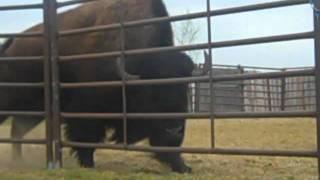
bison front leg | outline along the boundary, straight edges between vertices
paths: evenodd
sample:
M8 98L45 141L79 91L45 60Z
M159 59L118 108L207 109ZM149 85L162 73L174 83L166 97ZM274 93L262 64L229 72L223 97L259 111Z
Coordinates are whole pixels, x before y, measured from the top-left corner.
M74 148L75 152L76 150L78 161L81 167L86 168L93 168L95 166L94 163L94 157L93 159L95 149L93 148Z
M37 117L30 117L18 116L14 116L12 120L11 133L11 137L14 139L21 139L31 130L39 124L42 120L41 118ZM14 161L18 161L22 160L22 145L19 143L16 143L12 144L12 158Z
M191 173L192 171L192 169L186 165L180 153L156 153L155 156L158 160L167 164L171 167L172 171L179 173Z
M150 144L153 146L166 146L177 147L181 146L184 136L184 125L179 127L162 129L158 129L154 131L153 132L150 137ZM181 153L163 152L157 152L156 154L155 152L155 157L160 161L167 164L171 167L174 172L183 173L189 173L193 170L192 169L186 165L182 157L181 158Z
M98 120L82 119L69 119L71 120L66 120L66 132L65 132L68 139L69 140L74 142L89 143L96 143L100 142L104 139L105 135L105 128L102 122L103 121ZM93 168L94 166L94 154L95 148L75 147L71 149L74 151L77 158L81 167L89 168Z

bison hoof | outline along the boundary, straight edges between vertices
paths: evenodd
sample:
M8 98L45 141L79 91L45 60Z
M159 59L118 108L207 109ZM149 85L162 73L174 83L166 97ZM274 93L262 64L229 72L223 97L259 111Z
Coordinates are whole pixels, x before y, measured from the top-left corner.
M181 167L172 168L173 171L179 173L191 173L192 172L192 168L189 167L185 165L184 165Z
M83 168L94 168L94 163L92 162L80 162L80 167Z
M81 168L87 168L90 169L95 167L92 165L80 165Z

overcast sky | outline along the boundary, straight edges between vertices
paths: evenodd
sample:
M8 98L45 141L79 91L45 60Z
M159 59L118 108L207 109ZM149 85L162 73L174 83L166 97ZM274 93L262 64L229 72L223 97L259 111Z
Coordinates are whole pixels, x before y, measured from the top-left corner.
M285 8L281 8L230 15L224 16L220 16L212 18L213 41L219 41L276 35L311 31L313 28L312 10L310 5L300 5ZM278 43L272 43L261 45L255 45L224 48L214 50L214 63L221 64L236 64L260 66L281 67L308 66L313 65L313 40L301 40L294 41ZM42 21L42 11L38 10L29 10L27 11L0 11L0 33L11 32L19 32L32 25ZM206 0L164 0L171 16L185 13L200 12L206 10ZM258 3L271 2L277 0L211 0L211 9L217 9L240 6ZM207 31L206 18L191 21L194 25L201 28L194 43L203 43L207 41ZM0 5L31 3L40 3L42 0L1 0ZM201 61L201 58L196 61Z

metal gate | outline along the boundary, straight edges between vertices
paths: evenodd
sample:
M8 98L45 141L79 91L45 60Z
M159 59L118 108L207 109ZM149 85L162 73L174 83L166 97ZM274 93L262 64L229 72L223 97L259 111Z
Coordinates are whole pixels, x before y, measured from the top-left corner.
M283 35L271 36L219 42L213 42L211 35L211 17L238 13L297 5L308 4L309 0L287 0L215 10L211 10L210 0L206 0L207 6L206 11L183 15L126 22L121 21L119 24L111 24L100 27L94 27L62 31L58 31L57 24L57 9L65 6L89 2L93 0L73 0L59 3L54 0L43 0L43 4L6 6L0 7L0 11L18 9L43 9L44 24L45 30L42 32L15 34L0 34L0 38L17 37L44 37L46 44L44 56L36 57L0 57L0 61L44 61L44 83L0 83L0 87L29 88L44 88L45 92L45 112L39 112L0 111L0 115L10 115L43 116L46 120L46 139L36 140L28 140L0 139L1 143L16 143L45 144L47 148L47 157L48 167L61 167L62 163L62 148L67 147L91 147L132 151L159 152L172 152L195 153L236 155L275 156L283 156L308 157L317 158L319 163L317 168L320 170L320 71L320 30L320 24L318 4L314 4L314 31ZM207 49L209 53L210 61L210 65L212 65L212 48L218 48L295 40L301 39L314 39L315 50L315 68L304 70L297 70L282 72L277 72L253 74L225 75L212 77L212 70L210 70L208 75L197 77L189 77L170 79L138 80L124 80L115 82L63 83L59 82L59 76L58 72L59 68L58 61L60 62L84 60L89 58L106 57L120 57L123 61L125 57L130 55L159 53L169 51L181 51ZM211 111L207 112L183 113L130 113L126 112L126 99L125 88L129 86L137 86L149 84L162 84L194 82L209 82L211 88L213 83L222 82L266 78L264 79L272 78L291 77L293 76L315 76L316 88L316 111L288 111L266 112L223 112L215 113L212 111L213 103L212 97L209 104ZM99 119L118 118L123 118L124 129L126 129L126 124L128 118L138 118L145 117L152 119L180 117L187 118L209 118L211 121L211 148L160 147L143 147L126 144L127 134L124 130L124 144L116 145L63 141L60 136L61 132L61 119L66 118L76 118L95 118ZM79 55L59 56L57 41L59 37L91 32L112 30L117 28L121 33L121 39L124 39L123 34L125 28L153 24L157 23L179 21L189 19L202 18L207 17L208 31L208 42L206 43L171 47L165 47L148 49L130 50L121 49L120 51ZM215 120L227 118L252 118L254 117L316 117L317 121L317 149L305 151L256 150L250 149L227 149L215 147ZM85 87L107 87L114 86L122 87L122 94L124 98L123 109L123 113L72 113L60 112L60 89L65 89ZM210 90L210 97L214 93L212 87Z

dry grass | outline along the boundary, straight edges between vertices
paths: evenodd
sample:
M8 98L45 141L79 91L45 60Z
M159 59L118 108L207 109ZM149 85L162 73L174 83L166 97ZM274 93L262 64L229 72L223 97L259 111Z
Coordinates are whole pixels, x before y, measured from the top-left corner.
M171 173L169 169L150 157L150 154L145 153L98 150L95 157L97 164L97 168L93 170L89 170L79 169L74 158L69 155L68 150L64 150L64 166L67 168L63 170L49 171L45 171L45 149L40 146L29 145L24 147L24 152L25 160L21 163L11 162L11 150L9 145L1 145L0 169L0 179L169 179L273 179L316 179L317 171L317 163L316 159L300 158L258 157L207 155L188 154L184 155L187 164L193 167L194 173L190 175L179 175ZM217 120L215 126L216 146L226 148L246 148L287 150L310 150L316 148L315 123L314 119L295 118L297 119L265 119L243 120ZM210 147L210 122L207 120L189 120L187 126L187 133L184 146L189 147ZM43 124L29 134L27 138L44 136ZM2 137L8 137L9 124L0 128Z

